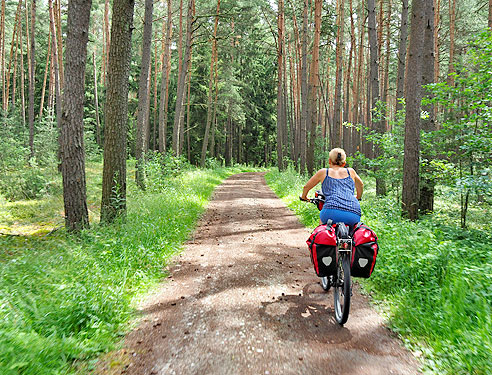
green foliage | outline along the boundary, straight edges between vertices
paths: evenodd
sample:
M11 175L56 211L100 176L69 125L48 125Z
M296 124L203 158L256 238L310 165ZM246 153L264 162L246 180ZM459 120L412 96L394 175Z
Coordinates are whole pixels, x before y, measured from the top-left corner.
M9 117L5 117L3 125L0 129L0 155L3 155L0 159L0 194L9 200L31 199L39 197L56 189L51 180L52 170L48 165L53 161L48 161L50 152L45 149L44 157L39 157L29 160L30 155L29 148L25 146L24 140L27 139L27 132L18 126L20 121L16 115ZM44 133L40 132L38 137L35 138L36 144L45 145L49 143L50 136L44 137Z
M447 83L440 83L427 86L433 96L425 101L429 103L433 103L444 108L441 129L427 135L428 149L434 149L436 155L441 156L440 164L449 163L439 172L446 172L445 178L455 185L456 190L461 194L462 225L465 225L469 193L474 191L480 194L489 194L492 189L492 176L490 172L492 165L492 131L491 127L492 115L492 33L488 30L478 36L465 56L463 65L458 67L458 73L454 74L454 86Z
M163 269L168 259L180 249L205 207L214 187L225 177L242 169L197 170L181 166L181 173L170 172L163 176L159 185L142 192L131 183L128 196L128 213L125 221L111 226L93 225L92 229L83 231L79 237L73 237L61 231L48 236L0 236L0 274L0 366L3 374L61 374L74 372L70 365L75 360L85 360L112 346L117 336L129 328L128 321L134 312L132 304L137 295L143 292L163 278ZM167 166L173 159L174 165L180 165L179 159L165 158ZM162 163L158 159L159 171L162 172Z
M412 222L401 219L399 205L388 197L376 198L374 180L363 176L365 191L362 203L362 220L377 232L379 238L380 250L375 271L371 278L361 283L387 314L391 326L412 349L423 353L425 374L469 374L484 375L492 372L492 338L490 334L492 327L492 252L489 247L492 240L488 230L489 216L474 215L474 227L484 226L484 230L463 230L451 223L448 214L454 204L440 199L437 203L438 212L418 222ZM269 185L299 216L302 223L313 229L318 224L318 212L316 208L299 201L298 197L307 178L298 175L291 170L281 173L273 169L266 177Z
M393 193L397 200L399 200L403 175L404 139L405 115L404 102L403 107L390 122L390 130L383 133L379 133L361 125L344 124L345 126L354 127L359 131L362 131L364 138L368 141L379 147L380 155L376 158L369 158L360 152L358 152L348 161L354 163L364 169L366 174L371 177L380 179L385 181L389 191ZM378 106L375 110L375 116L382 121L390 121L383 115L384 111L383 102L378 102Z

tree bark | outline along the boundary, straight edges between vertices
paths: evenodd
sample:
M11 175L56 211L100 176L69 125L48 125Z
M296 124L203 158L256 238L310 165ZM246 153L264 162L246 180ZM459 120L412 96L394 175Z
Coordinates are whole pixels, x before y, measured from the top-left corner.
M66 78L63 95L63 105L61 135L61 169L63 181L63 190L66 228L70 231L76 231L88 227L89 222L86 198L85 157L84 144L84 126L83 122L84 112L85 84L85 74L90 13L92 0L69 0L68 7L66 50L66 60L65 64Z
M21 75L20 81L21 87L21 110L22 116L23 126L24 128L26 124L25 103L25 76L24 63L23 42L23 38L22 25L20 25L20 53Z
M185 55L183 61L183 65L178 80L178 84L176 98L175 116L174 120L173 135L173 150L176 156L181 156L181 147L182 143L180 137L182 133L181 128L183 125L183 108L184 94L186 83L186 78L190 61L192 44L194 19L193 14L193 8L194 0L189 0L188 5L187 22Z
M450 41L449 52L449 56L448 75L447 82L449 86L454 86L454 79L453 74L455 71L454 63L455 41L455 29L456 7L456 0L449 0L449 35Z
M429 1L425 3L425 17L424 21L425 27L423 51L422 78L422 84L427 85L434 82L434 69L435 65L434 46L434 9L433 2ZM428 152L423 153L423 157L426 161L422 166L424 174L420 183L420 188L419 207L420 213L426 214L433 211L434 203L434 192L435 182L432 176L432 170L430 163L432 158L431 153L426 150ZM422 121L422 129L427 132L435 131L436 129L433 104L429 104L423 108L428 114L428 118ZM427 90L423 89L425 93L430 94Z
M96 63L95 58L95 50L93 53L93 72L94 84L95 106L96 128L96 142L100 147L101 145L101 138L99 110L98 88L97 73Z
M49 32L48 35L48 49L46 61L45 70L42 88L41 98L39 116L41 118L43 113L44 107L45 92L46 88L47 78L50 66L51 48L51 32Z
M342 88L343 66L343 62L342 58L344 41L344 0L338 0L338 10L337 31L336 54L336 72L335 87L334 108L333 131L332 147L342 147L341 124L341 102Z
M57 37L57 31L55 21L55 10L53 7L52 0L48 0L49 11L50 15L50 26L52 34L52 49L53 57L54 81L55 103L56 122L59 130L61 129L61 116L62 112L61 89L61 84L59 60L58 54ZM59 155L58 155L60 160L60 153ZM61 139L58 140L61 142ZM61 143L60 148L61 150Z
M386 28L386 32L385 61L383 73L383 82L381 96L382 94L382 100L384 107L384 116L382 129L387 132L389 125L390 111L388 98L389 82L389 71L390 49L390 24L392 9L392 0L388 0L387 7Z
M202 149L200 165L203 168L205 165L205 161L207 152L207 148L209 140L209 133L211 125L212 119L212 102L214 78L215 71L214 66L216 58L217 48L217 33L218 23L220 11L220 0L217 0L217 4L212 43L212 49L210 66L209 79L209 83L207 99L207 117L204 137L202 145Z
M370 53L370 72L371 94L371 102L370 111L372 112L377 106L378 101L380 100L379 83L379 79L378 75L379 71L378 67L379 63L378 59L382 36L378 45L377 44L375 21L376 20L374 0L368 0L368 23L369 27L368 31L369 35ZM377 176L376 181L376 195L385 195L386 191L385 183L383 178ZM372 129L376 130L379 134L385 132L384 123L380 118L376 122L371 114ZM376 144L374 147L374 155L377 159L381 153L380 147ZM380 11L382 13L382 6Z
M400 99L404 98L405 69L406 55L407 48L408 26L408 0L402 0L402 8L400 28L398 59L397 82L396 99L397 97L396 111L402 110L402 104Z
M350 47L347 66L345 82L344 108L343 111L343 123L353 122L353 119L351 117L351 112L350 101L351 103L350 87L351 77L353 79L352 64L356 41L355 34L355 27L353 13L353 1L349 0L350 24ZM353 152L352 141L350 136L353 129L343 125L343 147L348 153L352 154Z
M284 5L283 0L278 0L278 16L277 20L278 26L277 59L277 164L280 171L284 170L284 159L283 151L284 147L283 142L283 134L282 132L284 127L283 122L284 122L283 93L283 66L284 40Z
M35 79L35 35L36 13L36 0L31 0L31 20L30 39L29 66L29 96L28 111L29 131L29 135L30 157L33 158L34 156L34 121Z
M406 112L404 146L403 183L402 198L402 205L403 215L414 221L418 218L419 192L419 167L420 145L420 109L422 94L422 77L423 51L425 28L425 2L428 0L413 0L412 4L410 37L408 53L408 61L406 99Z
M5 12L6 0L1 0L0 21L0 71L1 77L0 77L2 84L2 110L6 111L5 110L6 96L6 83L5 60Z
M308 10L308 0L304 1L302 32L301 51L301 101L302 99L301 108L300 144L300 172L303 173L306 167L306 156L307 148L306 146L308 114L308 84L307 61L307 50Z
M114 0L112 9L111 42L109 52L107 98L105 110L104 155L103 178L101 209L101 221L108 223L114 221L118 216L126 214L126 142L127 138L129 74L131 53L131 37L133 25L134 0Z
M103 48L102 65L101 84L106 86L109 56L110 42L110 33L109 12L109 8L110 4L109 0L105 0L104 20L103 23Z
M319 81L319 52L320 46L321 24L322 0L315 0L315 8L314 17L315 25L311 64L310 75L310 93L309 98L310 124L310 129L309 144L307 156L307 165L308 173L312 175L314 172L314 154L316 145L315 145L318 123L318 112L317 108Z
M160 95L159 118L159 150L162 154L166 152L166 144L168 113L169 80L170 66L170 51L172 32L172 4L171 0L167 0L167 10L166 33L164 51L162 70L161 89Z
M145 189L144 155L146 151L146 146L148 137L147 130L148 129L147 122L149 110L148 101L149 75L151 59L152 27L153 5L153 0L145 0L144 27L143 34L141 67L139 81L137 119L136 142L135 157L136 155L136 171L135 177L137 185L142 189Z

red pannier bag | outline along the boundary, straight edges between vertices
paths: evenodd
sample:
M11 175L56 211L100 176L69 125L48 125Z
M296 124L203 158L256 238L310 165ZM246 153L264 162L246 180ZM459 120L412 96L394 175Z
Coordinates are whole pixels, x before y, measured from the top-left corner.
M351 262L351 276L355 277L368 278L370 277L374 269L379 248L377 241L377 236L374 231L362 223L358 223L353 229L352 236L354 246L353 246Z
M336 237L334 227L331 225L319 225L312 233L306 242L309 248L313 265L317 276L321 277L333 275L336 273Z

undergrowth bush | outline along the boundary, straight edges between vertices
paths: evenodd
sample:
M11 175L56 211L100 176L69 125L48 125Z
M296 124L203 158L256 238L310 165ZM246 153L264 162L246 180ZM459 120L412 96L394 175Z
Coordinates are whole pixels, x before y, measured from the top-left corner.
M165 276L164 271L167 260L180 249L204 209L215 186L235 170L230 169L208 170L186 169L181 165L181 173L174 176L174 172L162 179L159 186L145 192L140 191L131 183L128 196L128 212L126 220L107 226L93 224L93 228L83 231L77 238L59 231L47 236L0 236L0 275L0 371L1 375L20 374L63 374L76 372L71 366L74 361L83 361L113 346L118 335L122 335L128 328L128 322L133 313L133 303L138 296Z
M376 268L371 278L362 283L387 314L392 329L400 334L410 347L424 354L424 372L435 374L466 374L483 375L492 373L492 274L492 238L486 230L463 230L447 216L436 214L428 216L417 222L412 222L401 219L400 207L394 198L375 198L375 181L363 177L366 189L361 204L363 221L376 231L379 237L380 247ZM275 170L266 175L268 184L296 213L304 224L314 229L319 218L318 210L302 202L298 198L308 178L300 176L291 170L281 173Z

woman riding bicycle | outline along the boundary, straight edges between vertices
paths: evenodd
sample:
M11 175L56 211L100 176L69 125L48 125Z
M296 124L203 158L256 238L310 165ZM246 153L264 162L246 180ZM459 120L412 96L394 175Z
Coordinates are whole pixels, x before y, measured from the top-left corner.
M361 217L361 210L359 200L361 199L363 191L363 182L353 168L345 168L346 160L346 154L344 150L340 148L333 148L329 154L329 169L320 169L304 186L301 200L308 200L307 195L311 189L322 181L322 192L326 198L323 208L320 212L320 222L325 225L330 218L335 223L342 222L350 226L352 226L359 222ZM354 188L356 191L356 196L354 196Z

